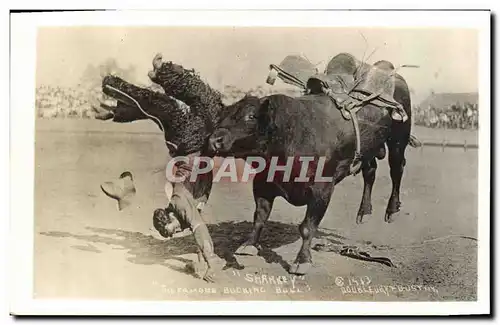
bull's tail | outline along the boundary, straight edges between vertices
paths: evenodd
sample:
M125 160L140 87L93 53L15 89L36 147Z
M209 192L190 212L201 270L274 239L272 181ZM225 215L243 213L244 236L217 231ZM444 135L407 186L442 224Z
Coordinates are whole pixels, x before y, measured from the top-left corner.
M415 137L417 136L411 135L410 136L409 141L409 145L414 148L418 148L418 147L422 146L422 142Z

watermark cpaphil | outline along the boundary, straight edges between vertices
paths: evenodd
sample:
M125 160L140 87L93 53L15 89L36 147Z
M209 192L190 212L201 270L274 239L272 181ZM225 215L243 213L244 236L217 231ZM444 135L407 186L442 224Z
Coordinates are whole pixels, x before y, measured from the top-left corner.
M333 177L324 175L325 165L327 161L327 157L302 156L282 157L277 156L266 158L258 156L251 156L244 159L243 167L238 167L235 159L231 157L223 159L221 164L217 167L213 158L204 156L197 156L193 157L185 156L178 156L171 159L166 166L166 177L169 182L174 183L185 182L188 176L190 182L195 182L199 177L214 172L213 182L220 182L223 178L227 179L231 182L245 182L249 181L251 176L260 177L265 177L267 182L285 182L304 183L313 182L317 183L326 182L333 182ZM178 171L180 166L190 166L190 173L179 173Z

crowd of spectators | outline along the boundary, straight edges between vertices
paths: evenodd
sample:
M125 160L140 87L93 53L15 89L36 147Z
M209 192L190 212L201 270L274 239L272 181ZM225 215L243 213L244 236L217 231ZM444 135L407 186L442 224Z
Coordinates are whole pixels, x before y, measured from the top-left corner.
M94 113L91 104L92 98L98 99L97 98L102 95L100 89L91 89L80 87L71 88L56 86L41 86L36 88L35 104L36 104L37 117L48 118L92 118Z
M78 87L73 88L53 86L41 86L36 88L36 106L37 116L43 118L93 118L95 113L92 107L102 95L100 88ZM446 107L436 107L429 105L425 107L415 106L412 113L415 124L433 128L474 129L478 128L478 104L464 103L466 104L457 104ZM222 92L224 103L229 104L241 99L245 94L249 94L261 97L273 93L283 93L292 96L299 96L300 92L297 88L285 89L265 88L260 86L253 88L246 92L233 86L226 86Z
M426 126L432 128L464 129L478 129L478 104L465 103L463 104L454 104L447 107L438 108L431 105L425 107L417 106L413 107L413 111L412 114L416 125Z

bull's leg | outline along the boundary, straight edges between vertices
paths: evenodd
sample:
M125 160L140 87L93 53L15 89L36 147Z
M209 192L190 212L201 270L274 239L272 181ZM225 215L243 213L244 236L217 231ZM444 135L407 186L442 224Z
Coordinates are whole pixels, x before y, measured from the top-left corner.
M390 223L394 221L392 215L399 212L401 204L400 199L400 189L402 176L404 171L404 167L406 163L405 154L405 150L408 143L408 140L405 141L401 139L397 140L388 140L389 156L390 174L392 182L392 190L390 198L387 207L385 217L385 221Z
M258 244L261 232L264 226L270 215L275 197L258 196L259 193L254 190L254 195L256 206L254 214L254 220L253 229L247 240L236 250L235 254L242 255L250 255L254 256L258 254Z
M307 206L306 215L304 220L299 226L299 231L302 238L302 246L294 262L289 269L289 273L293 274L302 275L306 274L312 265L311 244L320 223L323 218L329 203L333 189L333 184L324 184L325 187L319 191L313 190L311 194L311 198Z
M376 175L377 163L374 157L373 159L364 163L362 167L362 171L364 182L364 188L362 198L355 223L359 224L363 223L363 217L372 215L372 207L371 198L372 190L374 183Z

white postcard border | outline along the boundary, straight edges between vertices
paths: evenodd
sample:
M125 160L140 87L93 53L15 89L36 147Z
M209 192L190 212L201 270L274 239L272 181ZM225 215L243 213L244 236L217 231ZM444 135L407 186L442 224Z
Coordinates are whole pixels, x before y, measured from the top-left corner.
M244 12L212 11L208 12L164 11L143 12L139 11L123 12L110 12L36 13L13 15L11 21L11 176L10 256L9 279L11 298L11 312L21 314L156 315L189 315L195 311L197 315L249 315L254 314L293 315L358 315L362 314L383 315L436 315L488 313L490 309L489 257L490 253L490 117L490 12L448 12L430 11L426 12L362 11L290 11L284 12L262 11ZM479 176L478 201L479 212L478 229L479 234L478 255L478 300L474 302L304 302L295 301L263 302L245 301L184 302L162 301L157 302L53 300L38 300L33 298L33 248L34 138L34 92L28 91L35 88L36 54L36 31L39 26L72 26L77 25L114 26L118 25L141 26L306 26L314 27L327 26L349 27L366 26L397 28L431 27L472 28L480 30L479 106L481 110L479 117Z

